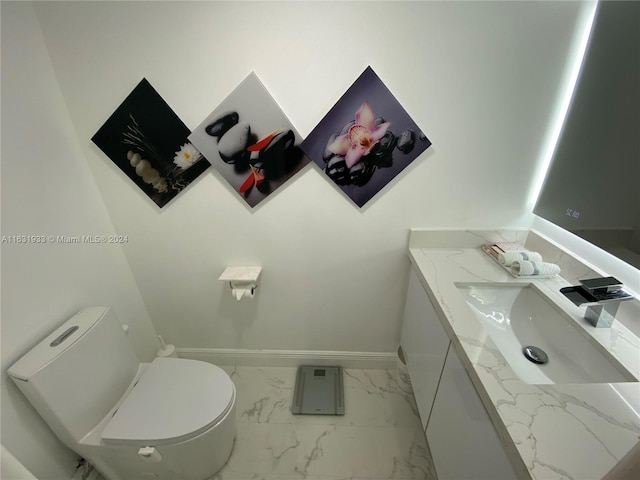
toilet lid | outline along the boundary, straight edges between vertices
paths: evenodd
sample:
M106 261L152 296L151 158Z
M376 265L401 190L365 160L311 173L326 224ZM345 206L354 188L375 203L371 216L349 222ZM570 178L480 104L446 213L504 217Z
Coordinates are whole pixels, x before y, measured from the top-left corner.
M235 386L224 370L212 364L194 360L171 358L155 358L101 433L105 444L118 445L158 445L164 443L176 443L197 435L215 424L222 419L232 406L235 399Z

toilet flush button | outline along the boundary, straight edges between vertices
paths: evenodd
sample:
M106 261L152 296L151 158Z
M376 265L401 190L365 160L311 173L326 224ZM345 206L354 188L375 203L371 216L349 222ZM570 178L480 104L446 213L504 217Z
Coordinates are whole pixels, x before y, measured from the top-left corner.
M138 454L145 462L154 463L158 463L162 461L162 457L159 451L154 447L146 446L148 447L143 447L139 449Z

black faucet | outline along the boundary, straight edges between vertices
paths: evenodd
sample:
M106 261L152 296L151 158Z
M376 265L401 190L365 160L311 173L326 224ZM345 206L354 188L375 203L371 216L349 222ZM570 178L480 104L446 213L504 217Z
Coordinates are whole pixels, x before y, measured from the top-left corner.
M560 291L577 306L587 305L587 309L584 318L588 320L594 327L605 328L611 327L619 305L621 301L630 300L633 296L622 289L623 285L620 281L613 277L603 277L583 280L580 281L581 285L561 288Z

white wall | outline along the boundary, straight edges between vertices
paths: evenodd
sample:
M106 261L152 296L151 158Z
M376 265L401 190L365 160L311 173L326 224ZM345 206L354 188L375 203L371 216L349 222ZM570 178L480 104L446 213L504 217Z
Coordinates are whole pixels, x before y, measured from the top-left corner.
M57 76L79 138L118 233L130 236L124 249L157 331L179 347L336 350L391 352L396 349L408 268L405 252L409 227L529 226L531 218L526 199L563 73L580 5L573 2L337 2L68 2L41 2L36 8ZM433 142L433 146L360 211L312 165L254 210L248 209L212 168L161 211L146 198L89 139L144 75L190 128L195 128L253 69L304 138L368 64L372 67ZM217 277L227 265L263 265L262 283L256 300L237 303Z
M115 231L71 122L53 70L34 10L29 3L2 2L2 235L5 240L2 244L1 367L1 414L2 442L25 467L41 480L70 478L76 464L76 456L59 442L6 375L9 366L77 310L87 305L112 305L122 321L130 325L130 336L140 357L147 360L152 358L157 347L154 329L122 249L118 245L40 244L8 243L13 235L94 235L109 234ZM4 469L1 478L11 478Z

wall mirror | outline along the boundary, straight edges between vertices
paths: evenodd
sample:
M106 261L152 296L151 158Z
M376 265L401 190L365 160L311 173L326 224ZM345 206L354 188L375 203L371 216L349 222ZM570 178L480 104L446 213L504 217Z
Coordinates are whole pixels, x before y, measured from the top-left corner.
M589 42L570 108L534 213L598 246L637 268L640 266L640 2L599 2Z

